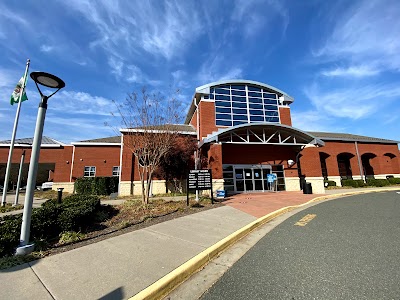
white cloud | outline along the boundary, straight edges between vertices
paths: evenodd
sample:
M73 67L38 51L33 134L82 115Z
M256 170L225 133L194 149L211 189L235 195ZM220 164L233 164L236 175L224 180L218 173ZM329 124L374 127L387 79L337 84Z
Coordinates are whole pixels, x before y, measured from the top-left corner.
M47 45L44 45L40 46L40 51L44 52L48 53L46 52L51 52L54 48L54 46Z
M199 71L196 76L201 84L202 84L214 81L232 79L241 79L243 76L243 70L238 66L239 62L235 66L229 65L231 64L226 64L226 58L221 55L217 55L213 58L208 58L202 65Z
M370 115L393 101L400 96L400 86L387 84L381 85L375 84L342 88L341 89L323 88L314 82L311 86L304 91L306 95L311 101L315 108L323 115L352 119L356 120Z
M234 9L232 13L232 20L241 24L240 28L246 37L251 37L261 32L271 31L282 30L282 35L284 35L289 22L289 15L286 8L282 5L281 1L271 0L238 0L233 2L234 6Z
M110 55L121 59L126 58L133 53L137 53L143 50L156 56L160 55L168 60L177 57L185 51L189 43L202 33L202 27L198 13L194 6L190 2L167 1L162 5L158 2L139 1L131 2L113 2L112 4L107 1L75 0L73 1L61 2L71 9L78 11L93 25L97 32L97 39L91 42L92 47L100 46Z
M49 114L49 115L46 119L46 124L44 133L51 137L66 143L74 142L89 139L110 136L116 135L115 131L111 128L105 125L101 120L95 119L88 119L84 117L64 117L62 116ZM66 127L69 130L65 130Z
M331 132L335 132L346 131L342 128L336 126L334 118L328 117L320 112L316 110L302 111L293 110L291 110L292 123L293 127L298 128L305 131L312 131Z
M400 41L399 37L400 27L398 20L400 13L400 6L396 0L389 0L384 2L375 0L370 1L365 1L353 2L353 5L348 9L341 11L341 17L336 17L334 26L326 41L313 54L318 58L328 61L336 61L347 62L350 67L333 72L334 76L352 76L357 77L374 75L379 72L391 70L400 71Z
M345 68L341 68L341 67L333 69L327 70L322 71L321 74L327 77L353 77L358 78L371 76L378 75L381 71L371 66L364 65L360 65L358 66L352 66Z
M85 92L63 90L54 96L54 98L57 98L56 101L52 101L50 109L53 111L57 111L62 112L66 114L81 114L93 116L110 116L112 111L115 111L115 106L112 100L99 96L95 96Z

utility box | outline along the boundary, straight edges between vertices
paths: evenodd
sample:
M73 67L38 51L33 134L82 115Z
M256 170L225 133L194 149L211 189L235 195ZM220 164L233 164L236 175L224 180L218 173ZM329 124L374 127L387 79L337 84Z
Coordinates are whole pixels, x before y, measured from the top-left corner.
M310 183L305 182L303 186L303 194L312 194L312 184Z

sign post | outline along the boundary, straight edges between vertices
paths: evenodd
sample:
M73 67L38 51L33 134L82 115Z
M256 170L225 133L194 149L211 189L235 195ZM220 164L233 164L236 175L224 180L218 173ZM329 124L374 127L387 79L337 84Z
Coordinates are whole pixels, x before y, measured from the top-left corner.
M195 190L197 191L202 190L206 190L210 189L211 191L211 201L212 205L214 203L212 185L212 174L210 169L207 169L203 170L189 170L189 172L187 178L187 206L189 206L189 191L191 190Z

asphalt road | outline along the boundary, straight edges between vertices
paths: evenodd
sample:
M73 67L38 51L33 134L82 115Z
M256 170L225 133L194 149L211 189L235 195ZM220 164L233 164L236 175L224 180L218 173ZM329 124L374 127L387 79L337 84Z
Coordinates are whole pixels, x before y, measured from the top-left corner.
M400 299L400 195L395 192L384 192L353 196L322 203L297 213L279 225L264 237L226 272L200 299L362 299Z

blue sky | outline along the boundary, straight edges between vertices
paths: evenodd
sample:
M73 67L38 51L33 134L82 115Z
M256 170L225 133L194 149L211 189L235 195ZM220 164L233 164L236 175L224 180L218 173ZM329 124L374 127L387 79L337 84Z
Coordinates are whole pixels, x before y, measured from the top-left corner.
M363 1L283 1L279 0L177 1L97 1L85 0L51 1L1 1L0 6L0 132L0 140L11 138L16 107L9 104L10 95L24 71L26 59L31 59L31 71L43 71L55 74L66 82L66 88L49 100L44 135L68 143L77 141L114 135L114 131L104 125L104 121L116 124L109 113L114 110L112 100L123 101L128 93L139 90L144 86L149 90L162 92L177 88L181 90L180 98L183 111L187 110L196 87L221 79L248 79L266 83L284 91L296 99L291 106L293 126L304 130L342 132L399 140L400 106L400 4L397 0ZM17 138L32 137L34 132L39 96L31 79L27 87L28 101L23 102Z

